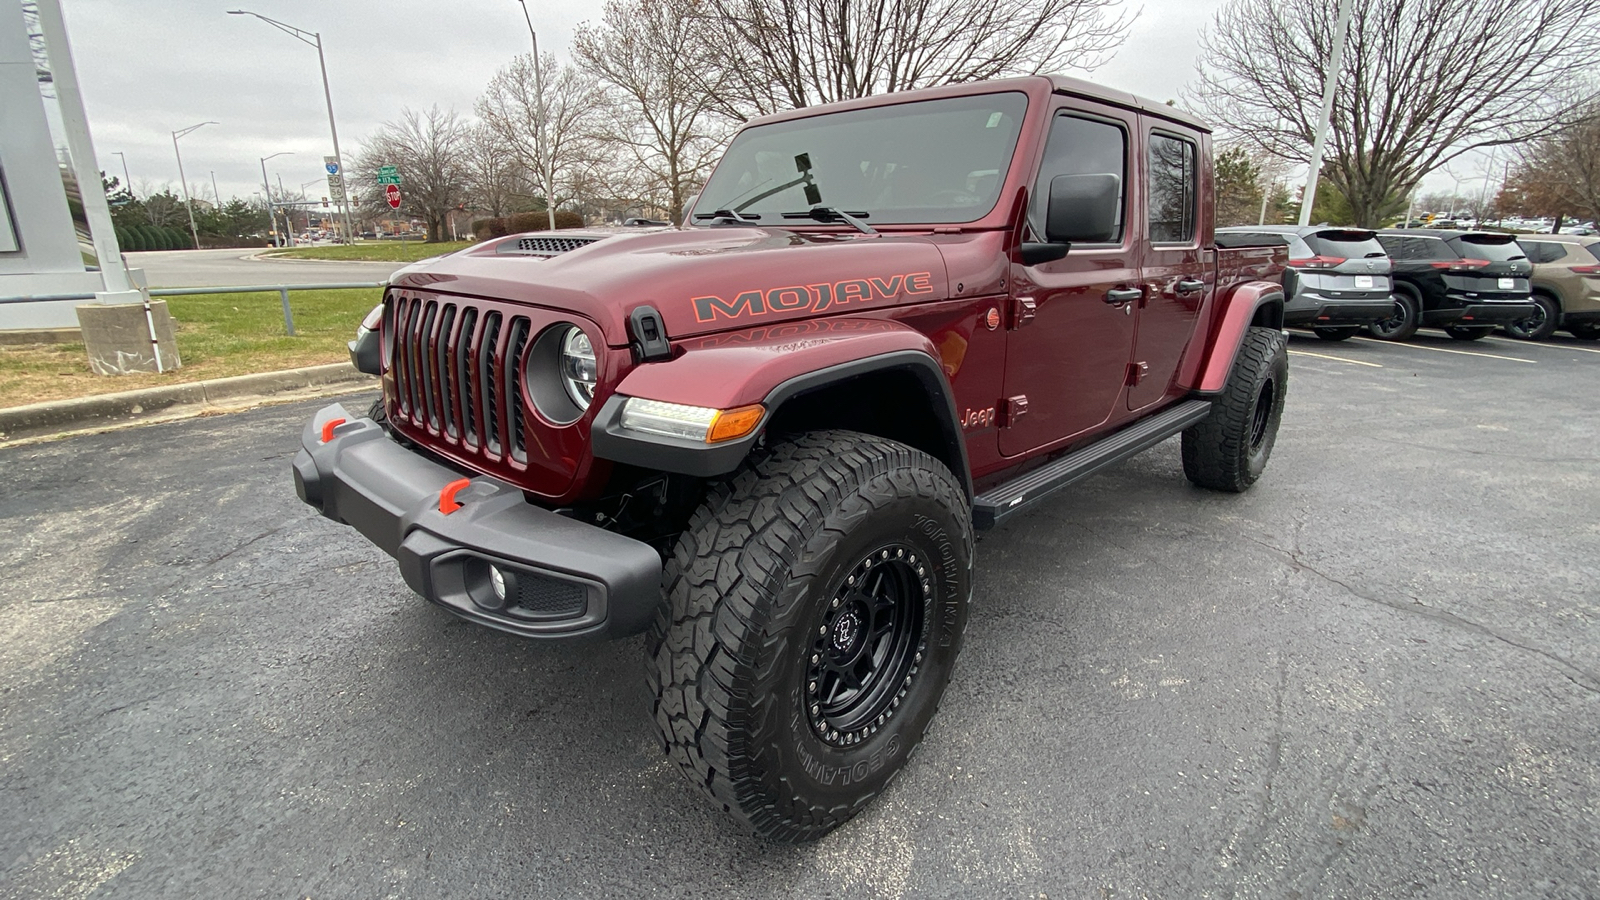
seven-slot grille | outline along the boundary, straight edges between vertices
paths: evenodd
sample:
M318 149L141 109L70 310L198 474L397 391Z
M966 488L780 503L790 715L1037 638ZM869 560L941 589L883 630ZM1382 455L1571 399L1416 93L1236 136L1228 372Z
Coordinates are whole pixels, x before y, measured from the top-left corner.
M389 322L394 338L390 363L394 375L397 424L423 430L450 444L488 457L527 462L525 424L519 388L531 324L528 318L480 308L460 301L393 295Z

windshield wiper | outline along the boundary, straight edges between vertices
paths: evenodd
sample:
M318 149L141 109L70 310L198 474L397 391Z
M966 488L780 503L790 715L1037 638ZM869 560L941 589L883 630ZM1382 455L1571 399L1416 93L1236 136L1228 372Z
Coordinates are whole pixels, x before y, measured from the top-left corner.
M833 207L823 206L815 206L806 211L781 213L784 219L798 219L809 218L820 222L829 223L845 222L864 234L877 234L878 232L861 220L870 216L867 211L847 212Z
M711 225L734 224L747 224L757 222L762 217L758 214L745 214L735 210L719 209L709 213L696 213L693 218L697 220L709 219Z

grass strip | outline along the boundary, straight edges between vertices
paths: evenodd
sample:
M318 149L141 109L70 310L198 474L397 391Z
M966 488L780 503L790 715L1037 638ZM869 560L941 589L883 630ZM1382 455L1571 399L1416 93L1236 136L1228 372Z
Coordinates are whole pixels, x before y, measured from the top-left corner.
M183 367L166 373L99 376L90 371L83 343L0 346L0 408L238 375L282 370L348 360L347 342L352 338L361 319L382 299L380 288L290 292L291 306L297 333L294 337L286 335L278 293L243 293L171 297L165 299L177 324L177 340Z

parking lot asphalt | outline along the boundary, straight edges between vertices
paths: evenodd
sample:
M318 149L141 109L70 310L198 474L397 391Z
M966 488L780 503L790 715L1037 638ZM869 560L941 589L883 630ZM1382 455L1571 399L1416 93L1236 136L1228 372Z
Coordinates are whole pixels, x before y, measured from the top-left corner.
M1270 469L1252 492L1232 497L1189 487L1172 440L982 538L967 644L938 719L911 764L867 812L815 845L771 846L736 829L669 766L647 729L640 640L551 649L460 622L409 592L390 560L349 529L318 518L295 498L288 469L310 402L0 451L0 682L0 897L827 897L1596 897L1600 884L1600 365L1594 343L1453 342L1426 330L1410 345L1292 339L1290 399Z

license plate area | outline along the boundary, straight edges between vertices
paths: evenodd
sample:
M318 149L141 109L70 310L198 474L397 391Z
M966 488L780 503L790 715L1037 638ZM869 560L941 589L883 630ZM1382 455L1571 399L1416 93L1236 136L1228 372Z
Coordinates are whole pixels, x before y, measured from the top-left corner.
M1375 284L1373 275L1357 275L1355 278L1355 287L1358 289L1369 290L1374 288Z
M1498 279L1498 288L1502 290L1511 290L1515 289L1515 279L1510 277L1502 277Z

